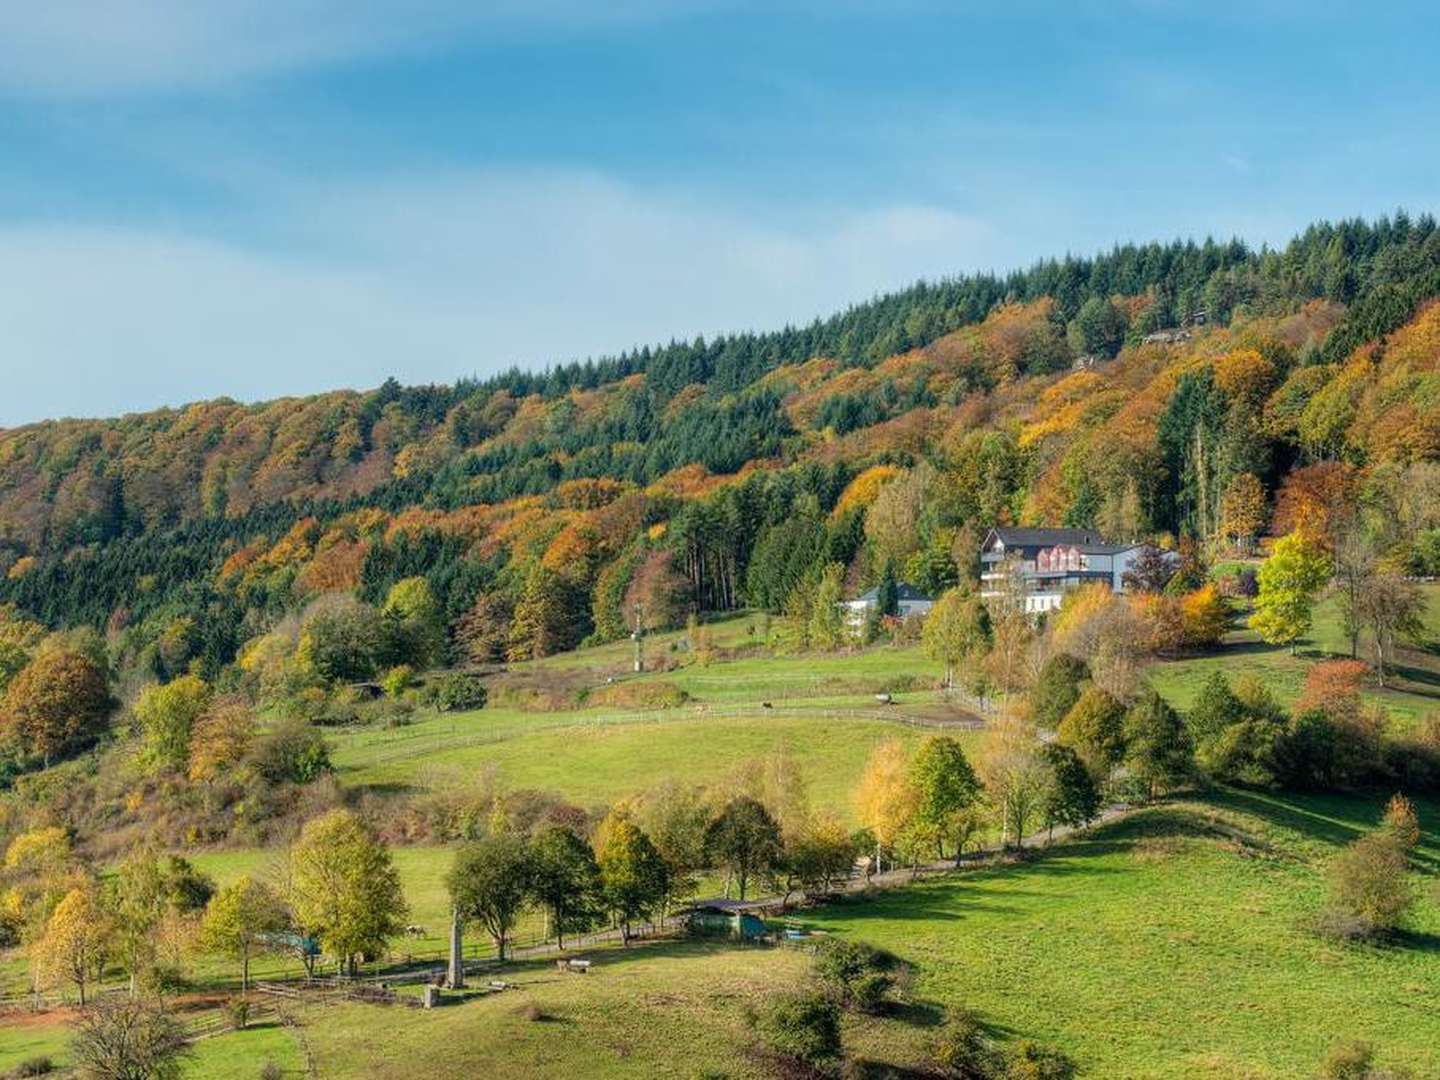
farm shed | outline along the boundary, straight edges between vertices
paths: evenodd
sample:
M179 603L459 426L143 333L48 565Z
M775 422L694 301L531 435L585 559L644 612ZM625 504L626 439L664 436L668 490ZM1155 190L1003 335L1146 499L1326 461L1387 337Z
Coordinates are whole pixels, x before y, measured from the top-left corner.
M685 915L686 925L691 933L708 936L727 936L742 940L757 940L769 933L769 929L759 915L760 905L739 901L716 899L696 902L688 908Z

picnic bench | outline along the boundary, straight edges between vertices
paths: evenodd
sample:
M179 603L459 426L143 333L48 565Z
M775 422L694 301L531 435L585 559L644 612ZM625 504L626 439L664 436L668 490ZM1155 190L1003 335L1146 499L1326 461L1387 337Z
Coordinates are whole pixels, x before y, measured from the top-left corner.
M582 974L588 974L592 961L581 959L560 959L556 961L557 970L569 973Z

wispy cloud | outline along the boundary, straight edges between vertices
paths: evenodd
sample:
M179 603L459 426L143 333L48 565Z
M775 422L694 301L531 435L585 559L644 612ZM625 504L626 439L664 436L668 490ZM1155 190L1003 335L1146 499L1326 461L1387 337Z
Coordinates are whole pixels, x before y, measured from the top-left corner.
M391 373L416 382L493 371L517 362L534 366L660 340L806 320L886 288L996 260L1003 248L995 232L977 220L933 207L899 205L857 210L811 210L769 222L739 208L718 208L591 174L486 172L354 186L344 191L294 190L279 218L293 242L284 254L193 233L43 226L0 228L0 325L6 326L7 388L0 425L60 414L108 414L218 395L254 399L339 386L373 386Z
M512 34L529 30L576 30L643 19L669 18L720 5L720 0L619 0L596 4L581 0L169 0L77 0L33 2L0 3L0 94L14 96L84 96L207 86L317 65L429 47L470 34Z

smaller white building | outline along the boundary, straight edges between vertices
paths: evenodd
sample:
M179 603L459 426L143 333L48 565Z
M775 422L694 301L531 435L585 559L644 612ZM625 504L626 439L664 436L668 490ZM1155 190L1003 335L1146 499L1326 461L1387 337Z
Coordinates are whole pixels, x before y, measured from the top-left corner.
M896 587L897 605L897 616L903 619L912 615L923 617L934 607L934 600L909 583L899 582ZM843 602L848 611L848 619L852 626L862 626L872 610L879 606L879 588L875 587L868 590L855 599Z

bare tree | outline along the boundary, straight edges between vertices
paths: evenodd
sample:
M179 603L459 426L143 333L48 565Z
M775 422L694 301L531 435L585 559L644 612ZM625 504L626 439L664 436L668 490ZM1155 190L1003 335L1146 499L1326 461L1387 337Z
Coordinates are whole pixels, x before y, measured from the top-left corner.
M1379 685L1384 688L1387 666L1393 666L1398 640L1417 638L1424 630L1425 598L1417 586L1396 574L1380 573L1372 577L1360 597L1359 608L1360 623L1371 632L1375 671Z
M84 1011L77 1023L72 1049L80 1074L98 1080L177 1080L182 1075L184 1061L191 1053L183 1025L170 1014L158 1000L110 996Z

